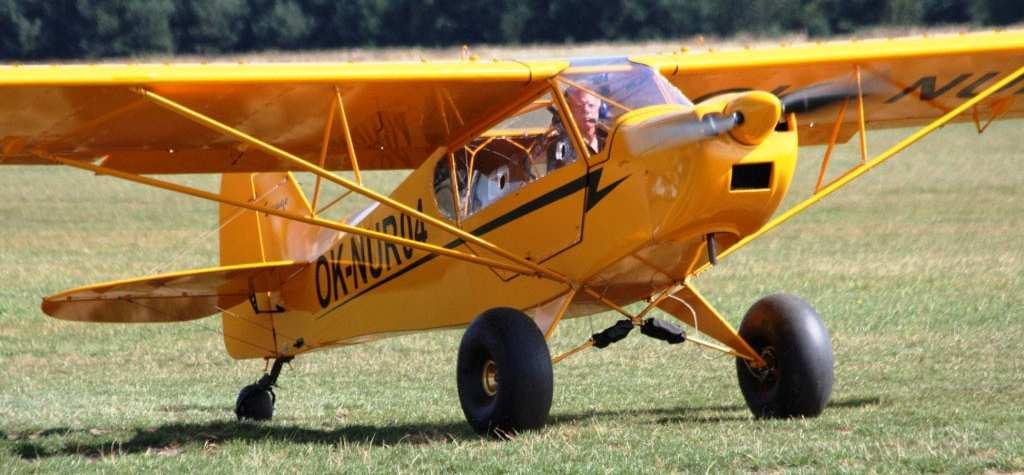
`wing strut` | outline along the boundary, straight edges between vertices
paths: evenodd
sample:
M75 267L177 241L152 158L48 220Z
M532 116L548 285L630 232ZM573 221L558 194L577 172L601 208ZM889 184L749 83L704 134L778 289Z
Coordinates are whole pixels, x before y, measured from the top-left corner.
M324 130L318 166L324 168L335 114L338 113L349 159L355 179L355 183L361 186L363 184L359 165L354 146L342 96L340 90L335 86L333 100ZM313 198L311 208L314 216L324 211L352 193L351 189L330 203L322 209L317 210L317 205L320 193L323 176L317 175L315 183Z

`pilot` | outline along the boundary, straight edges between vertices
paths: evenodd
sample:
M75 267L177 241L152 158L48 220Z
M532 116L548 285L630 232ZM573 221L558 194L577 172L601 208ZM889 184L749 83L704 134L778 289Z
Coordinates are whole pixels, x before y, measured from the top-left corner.
M589 149L589 153L593 154L599 152L603 144L603 138L598 127L602 102L599 97L577 87L569 87L565 93L569 111L579 130L585 146ZM578 157L572 142L561 123L557 121L553 128L547 146L547 173L574 162Z
M579 88L573 87L566 90L567 101L568 105L586 146L591 154L597 153L600 149L600 145L598 135L598 121L600 112L601 102L600 98Z

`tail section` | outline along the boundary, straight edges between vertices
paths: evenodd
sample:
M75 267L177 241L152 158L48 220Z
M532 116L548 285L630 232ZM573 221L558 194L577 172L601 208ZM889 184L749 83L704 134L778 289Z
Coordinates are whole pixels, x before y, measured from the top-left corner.
M318 254L317 240L320 228L271 215L221 204L220 211L220 261L222 266L280 261L311 262ZM274 357L289 352L293 342L279 334L277 320L288 317L288 313L280 313L281 304L279 291L256 292L252 301L233 306L222 314L225 345L229 354L236 359ZM300 215L310 215L310 206L294 177L289 173L247 173L243 174L223 174L220 195L231 199L257 203L264 206Z
M308 261L316 257L315 240L320 228L278 217L226 205L220 205L220 247L221 265L287 260ZM310 206L294 177L289 173L253 173L249 174L224 174L222 180L220 195L237 200L242 200L296 214L310 215Z

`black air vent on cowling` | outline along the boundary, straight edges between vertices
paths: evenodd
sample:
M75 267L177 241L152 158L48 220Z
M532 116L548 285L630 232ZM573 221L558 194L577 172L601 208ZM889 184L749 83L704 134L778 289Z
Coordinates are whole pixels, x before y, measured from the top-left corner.
M740 164L733 165L730 187L731 190L743 190L766 189L770 188L772 171L772 163L762 163Z

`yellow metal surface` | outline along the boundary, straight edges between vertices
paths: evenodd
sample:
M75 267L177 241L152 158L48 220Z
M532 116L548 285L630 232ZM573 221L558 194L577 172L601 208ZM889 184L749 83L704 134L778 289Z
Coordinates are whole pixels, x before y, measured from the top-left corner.
M311 225L267 213L221 204L219 238L221 265L282 259L301 262L307 265L332 238L333 230ZM255 306L248 302L242 302L232 307L222 306L222 323L225 347L229 355L236 358L255 358L282 354L277 348L279 342L286 345L295 340L274 329L279 318L288 318L277 288L255 295ZM221 177L220 197L272 208L303 216L310 216L312 208L306 201L301 189L289 173L263 173L259 174L226 174Z
M636 318L623 305L649 295L652 285L646 264L638 264L625 257L634 253L666 270L665 286L688 275L700 262L704 236L710 230L721 232L723 241L757 229L770 215L787 188L795 161L796 134L775 132L755 147L740 143L727 134L696 143L665 140L674 128L699 118L686 106L656 107L636 110L620 119L604 157L595 157L600 167L568 166L490 205L461 224L465 230L502 245L516 247L527 256L559 239L553 231L564 223L581 222L578 240L541 262L543 266L584 284L561 312L568 319L611 308L631 318ZM331 345L356 343L384 335L464 325L485 309L502 304L527 310L565 295L565 284L497 271L467 262L433 258L430 254L389 251L372 240L340 235L306 272L286 284L280 291L290 317L276 320L276 329L305 341L302 351ZM391 195L431 216L441 216L434 198L435 166L442 161L450 165L450 156L443 153L413 172ZM766 190L730 191L729 171L732 164L770 162L776 168ZM352 222L368 228L415 220L384 207L375 207ZM416 239L485 256L491 252L424 227ZM731 102L724 100L701 105L700 114L723 111ZM581 203L560 211L559 203ZM438 298L455 293L459 298Z
M890 60L948 59L952 57L978 57L990 54L1019 53L1024 45L1024 30L1009 30L992 32L933 34L926 36L845 40L830 42L812 42L772 47L739 48L732 50L720 49L713 51L691 51L662 56L642 56L630 58L657 67L666 75L672 75L680 72L699 73L730 71L740 74L753 70L767 71L771 68L787 66L800 67L809 65L824 66L844 66Z

